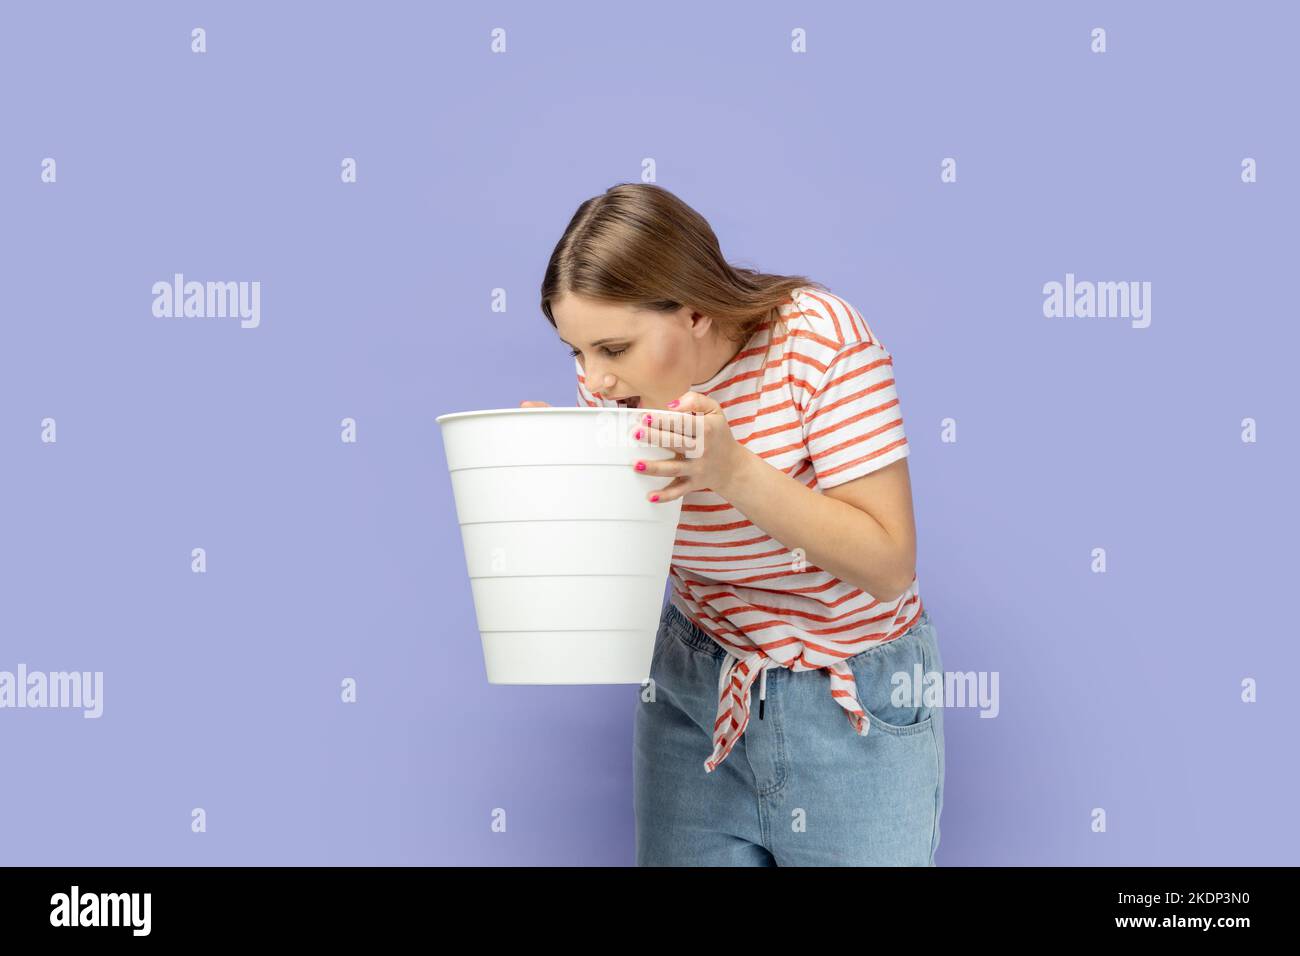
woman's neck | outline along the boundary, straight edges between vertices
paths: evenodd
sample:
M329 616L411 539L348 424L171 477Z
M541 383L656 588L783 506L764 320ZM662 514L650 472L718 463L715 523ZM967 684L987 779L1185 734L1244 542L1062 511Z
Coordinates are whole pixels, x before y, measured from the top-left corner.
M744 342L736 343L718 334L709 347L706 358L702 363L708 369L712 369L704 377L697 379L698 383L708 382L732 361L744 346Z

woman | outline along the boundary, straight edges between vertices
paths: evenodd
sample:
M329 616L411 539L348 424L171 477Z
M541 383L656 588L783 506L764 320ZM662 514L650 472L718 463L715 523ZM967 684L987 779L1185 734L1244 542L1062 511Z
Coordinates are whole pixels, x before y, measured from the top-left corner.
M541 308L575 357L580 403L642 408L636 439L678 452L673 459L638 461L632 467L667 481L648 500L661 503L683 498L670 574L672 590L661 621L650 676L635 717L634 804L639 865L935 865L943 784L942 671L935 629L919 597L907 443L889 354L853 306L802 276L773 275L729 265L708 222L671 192L653 184L621 184L581 204L554 250L542 284ZM694 432L684 437L659 410L692 413Z

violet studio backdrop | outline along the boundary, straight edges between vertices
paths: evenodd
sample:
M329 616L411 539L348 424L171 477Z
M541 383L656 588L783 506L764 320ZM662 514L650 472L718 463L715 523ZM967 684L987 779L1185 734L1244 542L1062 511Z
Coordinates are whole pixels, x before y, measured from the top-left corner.
M814 277L859 308L895 358L918 519L920 585L950 671L998 673L998 716L950 708L940 864L1295 864L1294 689L1299 653L1288 611L1297 541L1295 367L1296 9L1292 4L1061 3L263 4L7 4L0 16L0 236L6 312L0 350L0 670L103 672L102 711L0 708L0 864L632 864L631 737L638 687L488 686L436 414L541 401L574 405L574 363L536 306L544 262L578 203L618 182L654 178L710 219L731 262ZM153 283L190 280L260 283L259 322L155 316ZM1045 283L1150 282L1148 325L1126 318L1044 316Z

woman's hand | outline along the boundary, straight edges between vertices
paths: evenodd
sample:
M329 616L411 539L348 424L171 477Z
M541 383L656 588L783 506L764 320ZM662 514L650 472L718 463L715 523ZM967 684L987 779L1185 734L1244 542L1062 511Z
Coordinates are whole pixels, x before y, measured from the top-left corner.
M644 474L674 478L665 488L647 495L650 501L661 503L673 500L693 491L711 490L725 498L725 491L746 465L749 453L733 436L723 411L717 402L701 393L689 391L667 406L674 411L686 413L678 416L657 416L653 410L639 414L632 435L634 441L657 447L669 448L677 454L674 459L649 459L633 464Z
M549 404L543 401L535 401L525 400L520 403L520 408L533 407L551 407Z

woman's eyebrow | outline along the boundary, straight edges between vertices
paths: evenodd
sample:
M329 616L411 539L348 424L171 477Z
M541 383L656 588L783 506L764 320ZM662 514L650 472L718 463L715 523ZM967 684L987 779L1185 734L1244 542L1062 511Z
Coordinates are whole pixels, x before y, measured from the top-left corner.
M607 337L590 344L593 348L612 342L627 341L624 337ZM563 344L567 345L571 348L573 348L572 344L561 338Z

